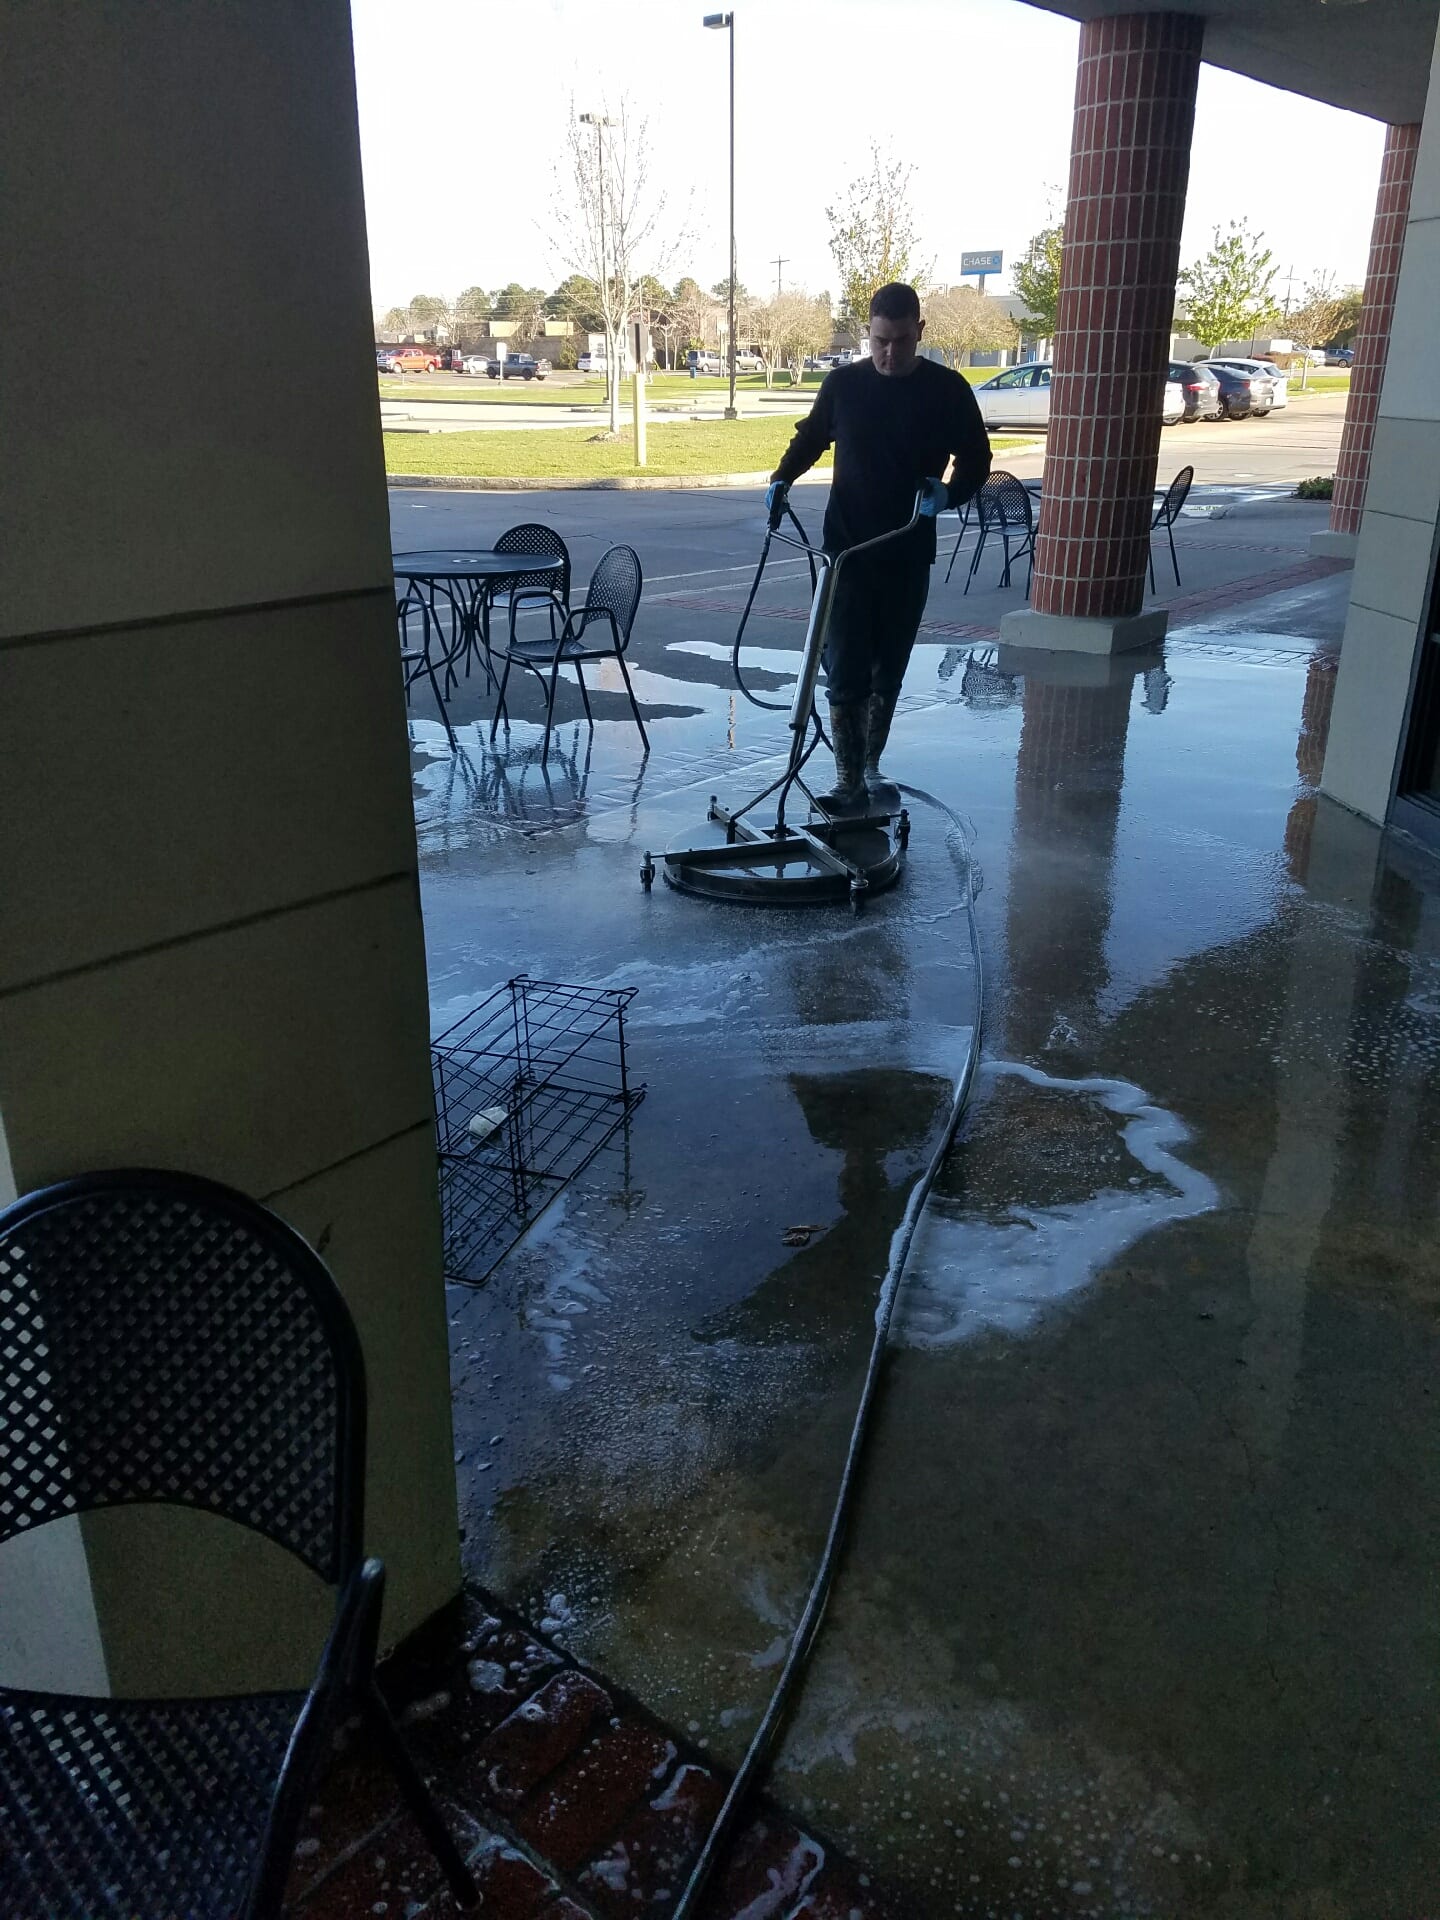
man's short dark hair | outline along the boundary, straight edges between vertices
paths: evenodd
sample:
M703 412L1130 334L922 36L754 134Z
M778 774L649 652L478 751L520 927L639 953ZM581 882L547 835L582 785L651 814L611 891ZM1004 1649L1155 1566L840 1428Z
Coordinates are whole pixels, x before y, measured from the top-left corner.
M883 318L893 322L920 321L920 303L915 289L906 283L892 282L880 287L871 298L869 309L871 318Z

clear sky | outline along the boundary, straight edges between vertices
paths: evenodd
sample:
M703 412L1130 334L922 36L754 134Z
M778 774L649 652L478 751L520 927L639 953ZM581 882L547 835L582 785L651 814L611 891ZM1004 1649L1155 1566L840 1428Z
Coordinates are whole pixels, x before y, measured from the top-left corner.
M569 270L546 236L568 114L613 105L623 93L649 122L654 175L666 184L671 233L685 233L662 277L693 271L707 287L727 271L727 34L702 29L703 0L467 0L413 16L396 0L352 0L374 302L380 311L422 292L450 297L468 285L556 285ZM1067 169L1078 27L1016 0L743 0L737 7L737 244L740 280L753 290L774 289L779 255L786 287L835 290L824 212L866 162L872 136L915 163L912 197L925 252L940 282L958 278L961 249L1002 248L1008 265L1062 197ZM1293 267L1296 290L1319 267L1362 281L1383 139L1382 125L1207 67L1202 69L1182 263L1202 252L1215 225L1243 213L1266 235L1284 275Z

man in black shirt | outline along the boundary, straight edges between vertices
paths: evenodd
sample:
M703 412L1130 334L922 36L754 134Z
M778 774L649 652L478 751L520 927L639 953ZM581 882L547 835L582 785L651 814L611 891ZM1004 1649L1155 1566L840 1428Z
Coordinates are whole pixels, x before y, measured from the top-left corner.
M917 356L924 325L914 289L899 282L880 287L870 302L870 356L828 373L809 415L798 424L765 499L777 520L790 484L835 445L834 475L824 525L824 545L833 554L906 524L918 490L924 492L921 522L909 535L847 563L841 572L828 628L825 654L831 737L837 768L836 788L820 800L829 811L851 811L872 797L889 803L897 796L878 765L925 604L936 547L935 515L973 497L991 470L988 437L971 387L959 374Z

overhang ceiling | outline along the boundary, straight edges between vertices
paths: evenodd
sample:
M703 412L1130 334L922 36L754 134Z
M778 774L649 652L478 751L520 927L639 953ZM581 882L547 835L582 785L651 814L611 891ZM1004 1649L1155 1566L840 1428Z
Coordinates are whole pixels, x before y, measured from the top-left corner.
M1114 14L1183 11L1205 17L1204 59L1209 63L1299 94L1396 125L1422 120L1440 10L1440 0L1177 0L1051 0L1029 0L1030 4L1082 21ZM1302 163L1323 173L1323 158L1311 155Z

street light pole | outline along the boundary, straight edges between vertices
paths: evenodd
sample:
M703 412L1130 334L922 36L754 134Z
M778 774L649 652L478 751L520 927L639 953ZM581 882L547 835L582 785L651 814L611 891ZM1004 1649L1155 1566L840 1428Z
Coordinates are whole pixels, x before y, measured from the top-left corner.
M608 319L612 292L607 276L605 218L605 187L603 129L616 123L602 114L584 113L578 116L580 123L594 126L597 143L597 196L599 221L600 287L603 313ZM617 373L609 349L612 344L607 335L607 398L612 408L612 430L616 427L615 402Z
M725 411L725 419L738 418L736 403L736 307L735 162L735 50L734 11L704 16L703 24L707 28L729 30L729 218L730 236L728 294L728 349L729 403Z

